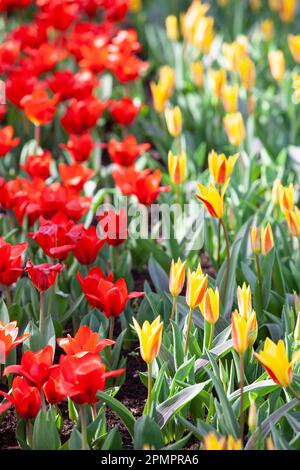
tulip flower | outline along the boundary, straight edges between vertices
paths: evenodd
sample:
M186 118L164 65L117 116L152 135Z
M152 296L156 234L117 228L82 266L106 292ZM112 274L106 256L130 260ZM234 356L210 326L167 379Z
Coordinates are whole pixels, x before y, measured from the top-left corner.
M84 185L87 181L95 176L95 171L82 165L78 163L75 163L71 165L61 163L58 165L59 173L60 177L63 183L68 187L77 191L81 191L83 189Z
M80 135L76 135L72 134L68 140L67 144L60 144L60 148L61 147L67 150L71 155L74 161L79 163L84 162L89 160L92 151L94 147L94 142L92 137L88 132L84 132Z
M208 159L209 171L215 182L219 186L225 185L229 179L232 173L235 164L240 154L236 154L227 158L224 154L217 154L214 150L209 153Z
M202 87L203 83L203 79L204 75L202 62L198 61L190 64L190 70L192 78L193 83L198 87Z
M96 227L92 226L85 230L83 223L72 227L68 234L70 238L73 242L75 246L72 250L73 255L80 263L88 266L94 263L100 251L104 245L107 240L106 237L99 239Z
M265 19L261 24L261 30L265 41L270 41L272 38L274 34L274 24L272 20L270 19Z
M238 68L240 77L243 85L248 92L250 90L254 87L255 83L256 74L255 69L255 65L253 61L247 56L245 56L239 61Z
M169 276L169 289L171 294L173 298L172 306L172 310L170 318L170 321L174 320L176 308L176 300L182 291L185 280L185 273L186 261L182 263L179 257L176 263L173 258L171 265Z
M51 368L50 374L47 380L43 385L42 389L46 399L48 403L53 404L57 404L66 399L66 396L63 385L63 379L59 365L56 365Z
M256 406L255 401L251 395L250 393L250 404L248 418L248 425L249 429L252 434L254 433L257 427L258 422L257 415L257 410Z
M268 252L272 249L274 245L274 241L272 229L270 224L268 223L266 227L261 227L261 249L263 256L266 256Z
M179 34L178 25L178 20L176 16L174 15L168 15L165 21L166 27L166 33L168 38L172 41L177 41L178 39Z
M115 139L111 139L108 144L107 149L110 156L114 163L122 166L129 167L133 165L136 159L149 150L151 146L150 143L138 144L136 138L132 135L128 135L124 140L120 142Z
M197 18L192 34L190 38L190 41L197 49L207 55L210 51L211 45L213 41L215 36L214 29L214 17L207 17L203 16Z
M213 93L216 98L221 98L221 96L222 90L226 82L226 73L225 69L221 69L217 70L210 69L209 72L209 78L212 85L212 89Z
M245 283L243 283L242 289L239 285L237 289L237 294L238 306L240 315L246 318L251 314L252 310L252 295L250 286L247 287Z
M198 192L196 196L203 204L207 209L211 216L217 218L223 218L224 212L224 197L229 181L229 179L224 185L220 194L214 185L211 183L208 189L201 184L197 183Z
M225 60L227 64L229 71L234 72L238 70L239 63L247 54L247 50L248 46L246 38L243 36L239 36L237 40L231 43L224 43L222 48Z
M99 215L98 221L104 234L105 241L110 245L115 247L123 243L127 240L128 234L128 225L127 214L124 209L120 209L119 214L113 210L109 210Z
M138 335L140 345L140 349L141 355L143 359L147 364L148 368L148 396L147 407L148 413L150 413L151 407L152 378L152 363L159 353L160 348L162 339L163 327L163 322L160 321L160 316L158 316L151 324L147 321L144 322L141 328L136 319L133 316L133 325Z
M31 94L23 97L20 103L28 120L32 122L37 128L50 122L53 118L56 111L59 96L55 95L50 99L44 85L40 85L35 88Z
M239 111L235 113L226 114L224 118L224 122L225 128L230 144L237 147L245 140L246 134L244 123L242 115Z
M22 168L32 179L36 178L40 178L44 180L48 179L50 175L50 167L52 160L52 156L49 151L45 151L41 154L32 154L27 157L25 165L20 164L20 168Z
M36 352L32 352L31 350L26 350L22 357L20 365L13 365L9 366L4 369L3 375L12 374L16 374L21 376L25 378L39 389L41 388L43 384L47 381L51 372L51 368L53 360L53 350L52 346L48 345L45 348Z
M285 210L284 213L285 217L290 233L294 236L300 238L300 214L299 210L296 206L291 210Z
M219 317L219 291L217 287L215 291L209 287L205 293L202 301L199 306L205 321L204 330L204 344L206 349L209 350L212 345L214 334L214 324L218 321Z
M6 289L7 303L10 304L11 300L9 286L15 283L21 275L23 271L23 262L22 257L27 248L28 244L26 243L22 243L14 245L7 243L4 239L0 237L0 284L5 285Z
M6 126L1 129L0 130L0 158L4 157L11 149L15 147L19 144L20 140L18 137L13 138L13 132L14 134L13 127L11 126Z
M215 450L213 451L221 450L225 450L226 448L226 438L227 437L223 436L219 438L218 437L214 432L211 432L205 436L203 440L204 450Z
M132 124L136 118L141 108L140 103L128 97L124 97L119 101L111 101L109 106L109 110L114 120L119 124L124 126L128 126Z
M0 364L4 362L8 355L11 350L12 350L20 344L21 344L29 338L29 333L25 333L18 337L19 328L17 326L17 322L15 321L5 324L0 320Z
M169 174L172 181L175 185L179 185L182 184L185 178L186 164L186 156L185 152L181 152L180 154L176 155L173 154L172 151L169 151L168 158L168 164Z
M157 84L153 82L150 83L150 87L152 95L154 108L156 112L160 113L164 111L166 103L172 94L174 90L175 78L175 72L171 67L167 66L163 66L160 70L159 76L159 80Z
M288 23L292 22L294 19L298 3L297 0L281 0L280 5L279 12L280 18L281 18L283 22Z
M229 113L233 113L237 111L238 105L238 100L239 88L237 84L233 85L229 85L225 84L222 89L221 92L221 96L223 104L225 111Z
M295 61L295 62L300 63L300 34L296 35L289 34L288 37L288 43L290 51Z
M283 51L279 50L272 50L274 51L270 51L268 55L269 65L272 77L277 81L280 82L283 80L285 72L285 59Z
M107 346L112 346L116 342L105 338L100 339L98 333L94 332L86 325L82 325L78 330L73 339L69 333L66 338L58 338L57 343L64 351L68 355L74 355L83 353L87 353L96 354L103 350Z
M165 113L165 117L168 130L171 136L176 137L177 137L181 134L182 128L182 114L180 108L177 106L173 108L166 108Z
M73 134L82 134L95 126L98 120L105 110L107 105L105 102L102 102L96 98L90 96L88 99L82 100L73 99L70 101L65 114L61 119L61 123L64 128L68 133Z
M254 226L252 226L250 232L251 246L252 250L255 255L259 254L261 247L260 237L260 233L258 228Z
M292 210L294 206L294 186L291 182L288 187L284 187L281 183L278 189L279 197L279 201L282 212L284 213L285 210Z
M11 395L4 392L0 390L0 395L4 396L7 399L8 403L2 403L0 406L0 415L12 406L15 406L16 411L19 417L28 420L36 417L40 410L42 403L42 401L39 389L29 383L25 378L21 377L15 377L12 382Z
M63 265L59 263L54 265L50 263L41 264L37 265L33 265L29 259L26 264L25 271L28 275L31 281L40 292L43 292L49 289L54 283L56 279L58 273L62 271Z

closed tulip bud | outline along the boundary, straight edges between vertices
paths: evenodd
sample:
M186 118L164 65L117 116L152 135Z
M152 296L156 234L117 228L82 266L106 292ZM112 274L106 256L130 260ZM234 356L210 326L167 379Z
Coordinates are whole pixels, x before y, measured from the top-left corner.
M288 23L292 22L294 19L296 11L297 5L297 0L281 0L280 5L279 12L280 18L281 18L283 22Z
M177 137L181 134L182 128L182 116L180 108L177 106L173 108L167 108L165 111L165 117L168 130L171 136L176 137Z
M294 339L296 343L300 342L300 311L298 310L296 325L294 332Z
M280 205L280 194L282 185L280 180L278 178L274 181L272 189L272 199L274 206L277 206L279 203Z
M294 297L294 301L295 313L300 312L300 301L299 297L295 291L294 291L293 295Z
M166 19L166 30L167 36L171 41L175 41L177 40L179 35L178 26L178 20L176 16L174 15L168 15Z
M195 25L195 27L191 39L192 44L200 50L203 54L208 54L215 35L214 32L214 18L208 17L202 16L204 17L199 18Z
M251 348L254 344L257 338L258 332L258 328L256 312L253 310L249 316L247 317L248 333L248 337L249 345Z
M254 87L256 78L255 65L253 61L247 56L245 56L239 61L238 68L239 73L242 83L246 90L250 90Z
M249 333L247 321L244 317L243 318L236 309L231 316L231 327L232 335L233 347L241 356L245 353L249 346Z
M232 113L237 111L238 103L238 98L239 88L236 84L232 86L230 85L225 85L222 89L221 96L224 108L226 112Z
M252 433L256 430L257 424L257 411L255 401L250 395L250 403L248 419L248 426L251 433Z
M238 286L237 291L237 296L239 313L244 317L247 319L250 315L252 312L252 297L251 290L250 286L247 287L245 283L244 283L242 287Z
M134 317L133 319L133 324L139 338L141 355L143 359L147 364L151 364L158 354L160 349L162 338L163 326L163 322L160 322L160 316L158 316L151 324L147 321L144 322L142 327L142 329Z
M179 258L176 263L172 260L169 277L169 289L172 296L173 297L177 297L181 292L182 291L185 280L185 273L186 261L183 262L183 264Z
M272 229L270 224L268 223L266 227L267 228L261 227L261 251L264 257L265 256L266 256L268 252L272 249L274 245L274 241Z
M254 254L256 255L260 253L261 246L260 239L260 233L258 228L254 226L252 226L250 231L251 247Z
M271 19L267 19L261 22L261 30L265 41L270 41L272 38L274 34L274 24L272 20Z
M169 90L159 84L160 83L156 84L153 82L151 82L150 85L151 92L153 101L153 105L156 112L161 113L165 108L165 106L169 98Z
M225 60L227 64L228 69L232 72L237 71L240 60L247 55L248 47L248 39L244 36L239 36L234 42L230 43L223 43L223 52Z
M175 71L170 66L166 65L162 67L161 67L159 71L159 84L168 91L169 96L171 96L174 90L175 80Z
M276 450L272 439L270 435L266 440L266 448L268 451L272 451Z
M300 214L299 210L296 206L291 210L285 210L284 214L289 230L290 234L294 236L300 238Z
M204 318L207 322L211 324L215 324L218 321L219 317L219 291L217 287L215 291L214 292L212 288L208 288L205 293L202 301L200 305L200 310Z
M280 82L283 80L285 73L285 59L284 54L282 50L274 50L269 52L268 57L269 65L271 74L274 79L275 80Z
M287 187L285 187L281 185L279 188L279 201L281 209L284 213L285 210L292 210L294 206L294 187L292 183Z
M181 152L181 154L177 155L173 155L172 151L169 151L168 158L168 164L169 174L171 179L174 184L178 185L182 184L185 178L186 166L186 154L185 152Z
M209 434L205 436L203 441L204 449L207 450L225 450L226 446L226 437L223 436L219 438L218 437L214 432L210 432Z
M225 128L229 141L232 145L237 147L245 140L246 134L244 123L242 115L240 112L227 114L224 118L224 122Z
M296 35L294 35L290 34L289 36L288 34L288 43L290 51L294 59L297 63L300 63L300 34Z
M202 87L203 83L203 66L201 62L199 61L195 62L194 62L190 65L190 69L193 82L197 87Z
M252 10L255 12L259 11L261 7L261 0L250 0L250 5Z
M142 0L130 0L130 4L129 5L130 11L137 13L141 11L142 9Z
M196 307L201 303L204 296L205 291L207 287L208 280L208 276L203 274L200 263L195 271L191 272L189 268L187 275L186 301L186 302L190 309L194 309Z
M206 208L212 217L219 218L223 218L224 212L224 197L229 181L227 179L227 183L223 185L222 190L220 194L216 187L211 183L209 189L199 183L197 183L198 192L196 196L203 204Z
M240 154L236 154L227 158L224 154L218 154L214 151L211 151L208 157L208 161L209 169L211 175L218 186L221 186L227 183L232 173L235 164L239 155Z
M226 73L225 69L216 70L210 69L209 72L209 78L214 96L220 99L222 90L226 82Z
M269 6L269 8L273 11L279 11L280 7L280 2L283 0L268 0Z

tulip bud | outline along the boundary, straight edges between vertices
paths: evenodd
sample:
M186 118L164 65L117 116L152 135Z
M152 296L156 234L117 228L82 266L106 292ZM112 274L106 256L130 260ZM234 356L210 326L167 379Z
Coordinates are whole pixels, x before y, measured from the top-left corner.
M180 153L182 154L177 155L173 155L172 151L170 151L168 155L168 164L169 174L171 179L174 184L178 185L182 184L185 178L186 162L186 156L185 152Z
M181 292L182 291L185 280L185 272L186 260L183 264L179 258L176 263L172 260L170 272L169 277L169 289L172 296L173 297L177 297Z
M198 87L202 87L203 83L203 66L201 62L200 61L196 61L198 62L195 62L190 65L190 69L192 77L193 83Z
M212 91L215 97L220 98L222 90L226 82L226 73L225 69L216 70L210 69L209 72L209 79L211 83Z
M180 108L177 106L174 108L167 108L165 111L165 117L168 130L171 136L176 137L177 137L181 134L182 128L182 116Z
M298 310L296 325L294 332L294 338L295 342L299 343L300 341L300 311Z
M255 84L255 65L253 61L247 56L244 56L240 61L238 65L239 73L242 83L246 90L251 90Z
M175 41L177 40L179 35L178 26L178 21L176 16L174 15L168 15L166 19L166 30L167 36L171 41Z
M249 332L247 322L245 318L241 316L237 310L232 313L231 318L232 336L233 346L236 352L237 352L241 355L245 353L248 348L249 344Z
M259 230L257 227L253 226L252 225L250 233L251 245L252 250L255 255L259 254L261 246L260 241L260 235Z
M284 342L280 339L276 345L271 339L267 338L264 344L264 349L259 352L261 353L255 353L253 354L266 370L275 383L279 384L282 387L289 387L292 381L293 377L292 366L293 362L290 362L288 358ZM299 359L296 357L295 361Z
M222 218L224 213L224 198L227 187L228 187L229 179L223 186L220 194L216 187L211 183L209 189L197 182L197 187L199 192L196 195L197 199L199 199L207 209L211 216L217 218Z
M268 252L272 249L274 245L274 241L272 229L270 224L268 223L266 227L267 228L261 227L261 249L263 256L266 256Z
M268 451L276 450L272 439L270 435L266 440L266 447Z
M269 41L272 39L274 32L274 25L272 20L271 19L267 19L261 22L261 30L265 41Z
M219 317L219 291L217 287L215 291L214 292L212 288L209 288L205 293L202 301L200 305L200 310L205 320L210 324L214 324L218 321Z
M291 235L295 236L299 238L300 236L300 214L299 209L295 206L293 210L285 210L284 213L287 224Z
M279 50L274 50L269 52L268 57L271 74L274 79L275 80L280 82L283 80L285 72L285 59L283 51Z
M238 97L239 89L237 84L236 84L232 86L230 85L224 85L221 92L221 96L223 104L225 111L229 113L233 113L237 111L238 101Z
M275 180L273 184L272 191L272 199L274 206L278 205L280 203L280 199L281 185L282 187L281 181L277 178Z
M141 355L143 359L147 364L151 364L156 357L159 353L160 348L162 339L163 326L163 322L160 322L160 315L151 324L147 321L144 322L142 328L141 328L135 318L133 318L133 324L139 338Z
M224 124L227 135L229 140L231 144L237 147L243 142L246 136L246 132L242 115L239 111L235 113L230 113L225 115L224 120Z
M223 153L218 155L214 150L209 153L208 159L209 171L215 182L219 186L226 184L230 177L232 173L235 164L239 155L240 154L236 154L227 158Z
M142 0L130 0L130 6L129 4L130 11L137 13L141 11L142 9Z
M288 34L288 42L290 51L295 61L295 62L300 63L300 35L294 35L290 34L289 36Z
M294 206L294 187L292 183L289 183L291 184L287 187L280 185L279 190L279 200L281 209L284 213L285 210L292 210Z
M190 309L194 309L196 307L200 304L202 300L207 286L208 280L208 276L203 274L200 263L195 272L191 272L189 268L187 275L186 302Z
M250 0L250 5L252 10L255 12L259 11L259 10L261 7L261 0Z
M280 5L279 13L280 17L283 22L288 23L292 22L294 19L298 2L297 0L281 0Z

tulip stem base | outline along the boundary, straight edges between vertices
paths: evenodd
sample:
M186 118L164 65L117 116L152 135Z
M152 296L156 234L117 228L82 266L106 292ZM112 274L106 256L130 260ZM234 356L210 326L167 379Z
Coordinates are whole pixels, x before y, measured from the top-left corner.
M224 302L227 289L228 279L229 279L230 265L230 245L228 233L226 227L224 220L220 217L220 223L222 226L224 233L226 244L226 269L225 276L222 293L221 298L222 303Z
M244 425L244 409L243 411L244 405L244 354L240 354L240 438L242 443L243 443Z
M300 402L300 395L295 391L293 387L290 386L289 388L293 396Z
M31 419L26 419L26 437L27 443L30 448L32 447L32 443L33 433L32 424L30 420Z
M152 363L148 364L148 389L147 406L147 413L149 416L151 412L152 386Z
M172 306L171 314L170 319L170 326L169 324L170 330L172 326L171 324L172 320L173 322L175 318L176 307L177 307L176 297L173 297Z
M80 410L81 426L82 446L82 450L89 450L89 448L87 438L87 422L86 409L85 405L80 405Z
M45 294L44 292L40 292L40 309L39 326L39 330L41 334L42 336L44 332L45 308Z
M12 303L12 299L10 289L10 288L7 284L6 289L6 301L7 307L10 307Z
M109 322L109 339L112 340L113 340L114 331L115 319L114 317L110 317Z
M194 309L190 308L188 316L187 330L186 334L185 347L185 354L187 354L188 350L189 340L191 325L193 314L193 310Z
M259 294L260 298L261 308L261 312L263 309L263 297L262 280L262 276L260 264L259 255L257 254L255 254L255 260L257 273L258 279Z

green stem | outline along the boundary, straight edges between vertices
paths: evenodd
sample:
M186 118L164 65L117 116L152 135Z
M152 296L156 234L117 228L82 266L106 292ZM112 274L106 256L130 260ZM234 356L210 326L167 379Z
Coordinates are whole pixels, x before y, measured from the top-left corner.
M294 397L300 402L300 395L296 392L292 386L290 386L289 389Z
M12 300L10 288L7 284L6 286L6 299L7 307L10 307L12 303Z
M214 334L214 324L212 324L208 322L205 320L205 337L204 342L206 350L210 350L212 345Z
M54 283L51 287L50 291L50 295L48 305L48 315L51 315L54 302L55 295L56 289L57 291L58 280L58 276L57 276Z
M115 319L114 317L110 317L109 320L109 339L112 340L113 340L114 328L115 323Z
M32 441L33 433L32 424L29 418L25 420L26 424L26 435L27 443L30 448L32 447Z
M257 254L255 254L255 259L257 274L258 278L259 292L261 308L261 311L263 308L263 297L262 280L262 276L260 264L259 255Z
M243 409L244 401L244 354L240 354L240 436L241 442L243 442L244 424L244 413Z
M185 354L187 354L189 342L189 338L191 326L192 318L193 314L193 310L194 309L190 308L188 316L188 320L186 336L185 345Z
M217 251L218 249L217 256L217 264L218 268L220 266L221 252L221 224L219 219L218 222L218 238Z
M87 438L87 422L86 409L85 405L80 405L80 409L81 425L82 446L82 450L89 450L89 448Z
M36 147L38 147L40 144L40 127L39 125L35 125L34 128L34 138L36 143Z
M40 309L39 326L39 330L42 335L43 335L44 331L45 310L45 293L41 291L40 294Z
M226 244L226 268L225 277L221 298L221 302L223 303L225 298L229 276L230 266L230 246L228 233L226 227L224 220L220 217L220 224L222 225L224 233Z
M171 313L170 320L169 328L171 329L172 325L171 326L171 321L174 321L176 309L176 297L173 297L172 305L172 309Z
M151 405L152 387L152 363L148 364L148 390L147 407L147 414L150 415L151 409Z
M92 404L94 405L91 405L91 412L93 421L95 421L97 417L97 413L96 404Z

